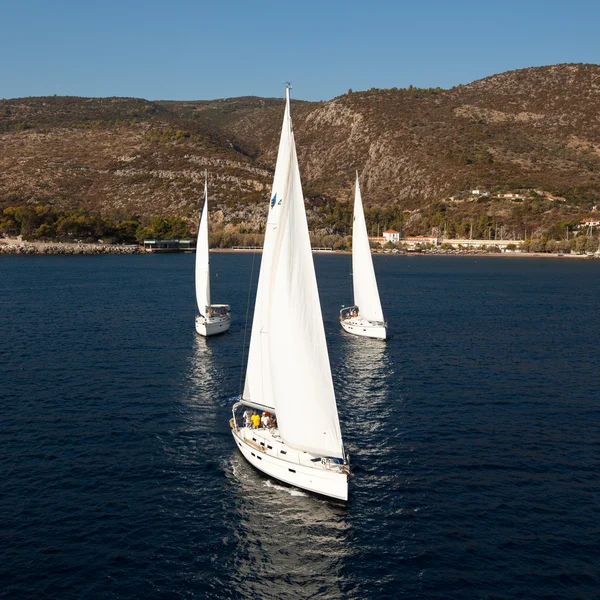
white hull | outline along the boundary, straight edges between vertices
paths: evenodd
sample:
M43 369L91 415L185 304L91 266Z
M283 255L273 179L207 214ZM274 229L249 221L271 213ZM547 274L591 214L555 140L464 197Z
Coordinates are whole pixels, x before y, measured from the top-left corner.
M197 316L195 322L195 327L198 334L206 337L218 334L223 333L229 330L231 320L230 316L224 317L210 317L206 318L202 316Z
M383 340L386 340L387 336L387 331L386 326L379 323L375 323L359 317L352 317L340 321L343 329L349 333L354 335L366 337Z
M348 470L347 466L335 464L326 459L324 463L321 458L287 447L279 437L274 429L252 429L244 427L232 430L234 440L245 458L249 463L264 473L278 480L308 491L339 500L348 501Z

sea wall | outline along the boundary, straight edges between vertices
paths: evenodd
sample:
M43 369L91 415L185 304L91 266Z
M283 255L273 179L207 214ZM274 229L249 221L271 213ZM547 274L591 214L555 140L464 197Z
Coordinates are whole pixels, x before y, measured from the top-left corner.
M58 255L89 255L112 254L136 254L144 251L136 245L120 245L98 244L71 243L53 242L29 242L9 240L0 240L0 254L35 254Z

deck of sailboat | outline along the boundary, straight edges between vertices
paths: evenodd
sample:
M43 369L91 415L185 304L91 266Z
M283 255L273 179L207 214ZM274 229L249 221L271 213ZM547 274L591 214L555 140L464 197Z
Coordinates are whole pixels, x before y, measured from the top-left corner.
M285 445L277 429L278 428L257 428L241 427L233 430L233 432L239 439L260 452L286 462L292 463L296 465L303 465L312 469L318 469L326 471L342 472L344 466L336 463L331 459L324 458L309 453L293 449Z
M371 321L362 317L358 316L340 320L340 322L344 330L351 334L383 340L387 339L387 330L385 322L375 321Z
M349 469L347 464L339 464L332 459L324 458L290 448L283 443L276 429L240 427L233 427L232 432L239 449L250 464L265 474L286 483L317 494L344 501L348 500L348 483Z
M343 322L354 325L368 327L385 327L385 323L381 321L372 321L364 317L358 316L356 317L351 317L343 320Z
M202 321L205 322L215 322L230 321L230 317L229 314L225 315L211 314L213 315L197 315L197 319Z

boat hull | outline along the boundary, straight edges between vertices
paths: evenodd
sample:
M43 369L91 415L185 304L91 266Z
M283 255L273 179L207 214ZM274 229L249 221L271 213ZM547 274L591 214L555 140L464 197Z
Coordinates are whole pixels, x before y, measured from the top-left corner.
M354 317L349 319L342 319L340 322L343 329L347 332L354 335L376 339L385 340L387 339L387 330L386 326L379 323L375 323L359 318Z
M282 442L275 441L269 434L261 434L261 430L245 428L232 429L234 439L244 458L253 466L268 476L288 484L310 492L338 500L347 501L348 497L348 473L341 470L331 470L323 468L322 463L312 464L307 453L297 451L285 446Z
M195 322L195 328L197 333L202 336L206 337L223 333L229 330L231 319L229 316L225 317L212 317L206 318L202 316L197 316Z

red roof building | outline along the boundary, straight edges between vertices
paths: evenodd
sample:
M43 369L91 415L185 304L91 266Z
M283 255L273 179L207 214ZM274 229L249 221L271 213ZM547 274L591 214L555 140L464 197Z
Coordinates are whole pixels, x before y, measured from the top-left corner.
M391 229L388 230L384 232L383 231L383 236L387 241L392 242L396 242L400 241L401 237L399 232L395 230Z

